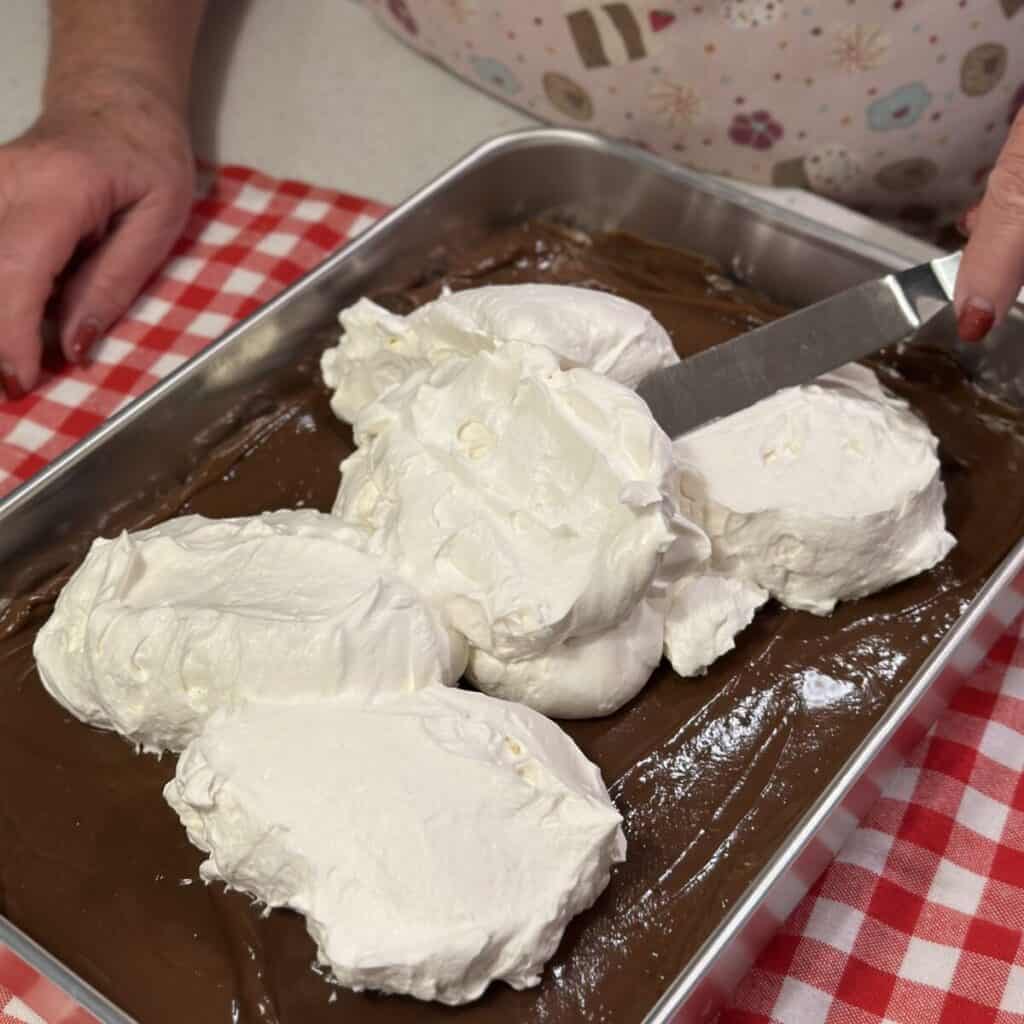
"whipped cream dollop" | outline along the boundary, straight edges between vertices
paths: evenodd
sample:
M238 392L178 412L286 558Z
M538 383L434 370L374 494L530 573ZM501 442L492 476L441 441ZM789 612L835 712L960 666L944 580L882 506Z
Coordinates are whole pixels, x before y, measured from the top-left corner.
M417 370L439 364L453 357L467 357L508 342L524 342L548 348L558 356L561 368L586 367L634 389L651 371L680 361L668 334L647 309L610 293L574 286L543 284L492 285L445 294L403 318L364 298L339 314L343 334L337 346L324 353L321 364L324 380L333 392L331 407L341 419L352 423L362 408Z
M360 411L391 388L401 383L417 370L431 366L426 345L406 318L390 312L366 297L339 313L339 319L343 332L337 347L325 350L321 358L321 372L325 383L332 392L330 406L335 415L345 422L354 423Z
M364 538L334 517L309 510L279 512L251 518L211 520L198 516L180 517L148 530L95 541L86 559L61 592L50 619L38 633L34 650L41 678L49 693L83 722L118 732L148 751L181 750L215 709L247 699L303 699L352 690L363 694L455 683L465 667L466 647L409 583L357 548Z
M678 487L670 442L641 400L626 387L585 369L561 370L556 356L540 346L512 343L418 373L365 409L354 427L358 450L342 464L343 478L333 512L369 536L367 549L416 582L474 647L504 661L534 657L571 638L583 638L617 625L631 615L665 560L685 560L678 548L707 543L702 534L679 516L675 498Z
M902 400L885 391L871 369L851 364L805 387L786 389L747 409L703 427L673 442L681 470L682 510L711 537L713 569L722 574L751 580L791 607L827 615L838 601L863 596L929 569L944 558L956 541L945 529L944 497L935 436Z
M514 661L503 661L481 650L471 649L467 677L482 691L492 696L522 703L547 715L558 718L589 718L611 714L628 702L642 689L661 660L665 638L664 603L643 598L623 622L599 633L566 641L535 657Z
M590 906L606 886L611 866L625 858L625 843L618 814L596 769L554 723L524 707L463 690L433 688L363 703L343 699L278 707L254 704L214 715L184 752L164 793L195 845L210 855L200 869L205 880L219 879L273 907L288 907L304 915L320 961L342 985L458 1004L480 997L490 982L499 979L518 989L536 985L570 918Z
M757 610L768 600L768 592L750 581L709 574L682 578L671 587L664 624L664 653L677 673L684 678L701 674L720 657L734 649L736 636L751 623Z

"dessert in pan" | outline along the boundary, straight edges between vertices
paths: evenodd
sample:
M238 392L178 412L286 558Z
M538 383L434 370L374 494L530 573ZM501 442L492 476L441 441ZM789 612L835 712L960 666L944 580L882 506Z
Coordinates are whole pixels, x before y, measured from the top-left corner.
M651 1006L1024 531L1024 494L1013 476L1024 447L1024 416L971 386L947 353L906 349L834 373L672 442L631 390L647 372L782 312L698 257L617 234L588 236L536 221L450 251L420 282L352 305L306 385L281 391L274 423L255 443L218 450L146 529L105 530L52 603L14 600L0 625L5 683L0 733L0 819L15 840L0 850L0 909L139 1020L421 1020L426 1012L475 1019L635 1019Z

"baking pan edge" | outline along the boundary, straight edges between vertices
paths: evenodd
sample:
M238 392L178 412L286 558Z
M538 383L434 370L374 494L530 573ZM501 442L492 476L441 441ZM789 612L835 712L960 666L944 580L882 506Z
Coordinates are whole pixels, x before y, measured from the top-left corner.
M762 944L786 917L869 808L887 773L934 722L956 685L986 653L994 632L1024 607L1024 544L1021 540L928 659L686 967L677 976L645 1019L652 1024L709 1020L752 961ZM144 418L157 403L190 384L211 363L305 293L357 262L381 237L401 230L401 223L478 166L518 150L560 146L619 156L637 167L738 207L765 221L866 260L881 272L901 268L911 262L896 252L860 240L714 180L710 180L641 151L585 133L559 129L537 129L500 136L480 146L143 395L129 405L0 502L0 533L7 519L25 511L51 489L59 487L67 472L114 436ZM0 941L76 999L104 1024L125 1024L132 1020L0 915Z

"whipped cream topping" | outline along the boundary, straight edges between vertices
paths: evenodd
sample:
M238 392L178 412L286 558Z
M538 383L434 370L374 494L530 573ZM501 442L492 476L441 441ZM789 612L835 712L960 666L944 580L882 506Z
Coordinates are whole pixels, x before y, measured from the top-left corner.
M743 411L710 424L673 442L681 472L682 510L705 530L712 541L712 565L716 572L753 581L790 607L827 615L838 601L863 596L930 568L945 557L956 541L946 530L943 509L945 491L940 475L936 438L905 402L884 391L871 369L852 364L805 387L787 389Z
M336 347L323 353L321 367L325 382L332 390L331 408L342 419L352 423L362 408L418 369L438 365L451 358L471 356L512 341L539 345L555 352L563 369L586 367L634 389L651 371L680 361L668 334L647 309L611 294L587 288L546 284L491 285L443 295L403 318L364 298L339 314L344 333Z
M50 694L83 722L118 732L148 751L181 750L215 709L247 699L305 699L350 690L365 694L456 682L465 667L466 648L410 585L359 549L360 535L331 516L304 509L241 519L208 520L198 516L181 517L141 532L95 541L86 559L62 591L51 617L38 634L34 650L42 680Z
M751 623L757 610L768 600L768 592L750 581L709 574L679 579L671 589L664 625L664 653L677 673L684 678L702 674L713 662L735 648L735 637Z
M559 718L589 718L611 714L628 702L642 689L661 660L665 638L663 602L645 599L641 600L623 622L604 631L557 645L541 656L515 661L502 661L481 650L472 649L466 675L482 691L492 696L522 703L544 714Z
M490 285L445 295L414 312L410 319L425 337L458 340L456 347L462 350L490 348L496 343L521 342L539 345L556 353L563 368L584 367L634 389L653 370L680 362L670 337L649 310L633 302L596 289L554 284Z
M348 699L278 707L255 704L213 716L183 754L164 793L195 845L209 854L200 874L249 893L270 907L288 907L304 915L320 961L343 985L459 1004L479 997L493 979L520 989L536 985L570 918L590 906L607 884L611 865L625 859L621 822L597 770L555 724L524 707L466 691L432 688L364 703Z
M325 383L332 392L330 403L332 411L341 420L352 424L363 408L416 371L431 365L425 344L406 318L390 312L367 298L362 298L338 315L344 332L337 346L324 352L321 358L321 372Z
M342 464L343 477L334 510L344 521L369 533L368 549L417 583L472 645L504 661L535 657L565 640L590 636L623 622L646 593L666 555L680 560L679 547L706 541L679 516L674 497L678 486L670 444L643 402L627 388L585 369L562 371L554 354L538 346L510 342L499 349L418 373L365 409L354 427L359 450Z

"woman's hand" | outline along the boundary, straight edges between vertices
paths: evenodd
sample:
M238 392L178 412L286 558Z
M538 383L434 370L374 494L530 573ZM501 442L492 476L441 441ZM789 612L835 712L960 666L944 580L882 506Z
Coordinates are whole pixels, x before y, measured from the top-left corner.
M966 341L979 341L1007 314L1024 282L1024 109L1013 122L1009 136L990 175L982 202L965 216L963 227L969 236L956 282L955 301L961 338Z
M24 135L0 148L0 373L8 397L15 398L34 387L41 363L43 313L54 316L65 358L81 363L91 346L125 311L173 245L188 216L193 188L193 158L181 107L132 71L110 71L65 80L49 92L43 115Z

